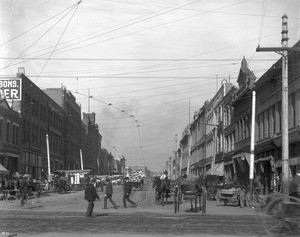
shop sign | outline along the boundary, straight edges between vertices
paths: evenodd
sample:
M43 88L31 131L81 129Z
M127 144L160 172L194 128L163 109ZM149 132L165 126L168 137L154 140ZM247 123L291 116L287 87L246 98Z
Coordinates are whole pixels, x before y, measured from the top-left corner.
M0 79L0 92L1 98L6 98L6 100L21 100L21 84L22 86L21 79L19 78L15 78L13 79Z

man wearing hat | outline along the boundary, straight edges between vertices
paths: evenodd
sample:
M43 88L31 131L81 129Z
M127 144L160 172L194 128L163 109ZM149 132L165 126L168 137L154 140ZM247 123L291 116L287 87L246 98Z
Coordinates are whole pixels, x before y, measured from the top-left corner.
M93 218L92 213L93 215L94 201L97 199L99 199L99 197L97 193L96 189L93 182L94 182L89 176L87 179L87 183L88 183L85 189L85 193L84 200L85 198L88 202L88 206L87 208L86 217L88 217Z
M21 199L20 200L21 205L24 205L25 203L26 195L28 192L28 185L26 181L26 178L22 176L18 177L20 178L20 183L19 190Z
M127 208L126 201L126 200L131 203L134 207L137 207L137 204L131 200L130 201L129 196L131 193L132 187L129 181L129 177L126 176L124 179L125 180L124 185L124 191L123 202L124 208Z
M113 186L111 181L109 177L107 177L106 180L105 190L104 205L104 209L107 209L107 199L109 199L109 200L114 207L116 209L117 209L117 205L116 204L112 199L113 190Z

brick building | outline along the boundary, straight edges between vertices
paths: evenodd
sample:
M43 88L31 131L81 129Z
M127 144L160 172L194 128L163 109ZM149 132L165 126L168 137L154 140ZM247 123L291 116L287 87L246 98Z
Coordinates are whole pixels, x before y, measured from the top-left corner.
M80 105L76 103L76 99L71 92L64 87L60 88L49 88L42 90L51 98L62 108L64 112L63 117L63 125L64 149L63 153L64 153L63 169L69 170L76 169L80 169L80 158L81 136L81 109Z
M20 170L21 166L21 119L19 113L13 110L8 103L5 98L0 98L0 164L4 166L12 174Z

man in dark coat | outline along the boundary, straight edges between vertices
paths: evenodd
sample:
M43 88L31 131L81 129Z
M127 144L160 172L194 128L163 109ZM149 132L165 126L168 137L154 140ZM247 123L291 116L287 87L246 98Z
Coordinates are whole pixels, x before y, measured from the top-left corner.
M25 203L26 194L28 193L28 185L25 178L23 177L21 177L19 189L20 195L20 199L21 205L24 205Z
M114 207L116 209L117 209L117 205L116 204L112 199L113 190L113 186L111 180L108 178L106 178L105 192L104 203L104 209L107 209L107 199L109 199L109 200Z
M123 202L124 208L127 208L126 201L126 200L131 203L134 207L137 207L137 204L129 199L129 195L131 194L132 187L128 177L125 177L124 187L124 191Z
M87 182L88 183L85 189L85 193L84 200L85 198L88 202L88 206L87 208L86 217L88 217L93 218L92 213L93 215L94 201L97 199L95 198L99 199L99 197L97 193L96 189L94 185L94 182L89 178L88 177Z

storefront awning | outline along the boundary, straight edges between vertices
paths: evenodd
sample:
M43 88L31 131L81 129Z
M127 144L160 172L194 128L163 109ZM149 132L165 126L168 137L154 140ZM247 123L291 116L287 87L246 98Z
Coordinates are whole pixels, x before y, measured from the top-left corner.
M210 169L204 173L204 176L209 175L214 175L223 176L224 174L224 163L223 162L215 164L213 169L214 170Z
M0 164L0 174L8 174L9 172L5 167Z
M239 159L243 160L246 159L249 165L250 163L250 153L244 152L243 153L239 153L239 154L233 156L233 159Z
M255 163L259 162L268 161L274 158L272 157L274 156L266 156L268 157L264 157L258 158L259 159L255 160Z

